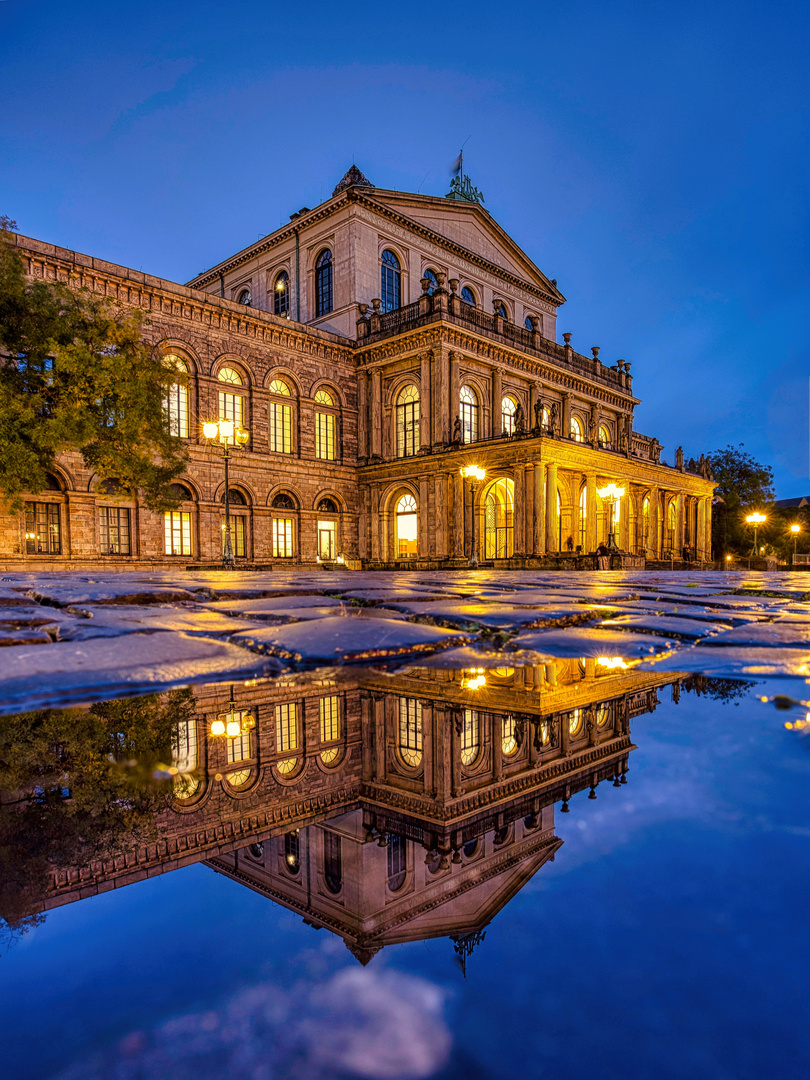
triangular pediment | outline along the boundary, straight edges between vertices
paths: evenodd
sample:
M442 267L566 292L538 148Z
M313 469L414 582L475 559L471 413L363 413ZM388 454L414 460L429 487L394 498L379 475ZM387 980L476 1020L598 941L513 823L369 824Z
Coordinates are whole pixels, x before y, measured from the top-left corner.
M564 303L564 297L550 280L479 203L376 189L368 193L369 199L382 205L453 244L470 251L510 274L539 288L555 298L557 303Z

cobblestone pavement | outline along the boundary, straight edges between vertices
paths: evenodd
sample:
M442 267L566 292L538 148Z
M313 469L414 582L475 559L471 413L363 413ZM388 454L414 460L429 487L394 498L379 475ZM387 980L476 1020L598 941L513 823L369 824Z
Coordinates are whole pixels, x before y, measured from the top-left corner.
M348 663L400 665L414 661L456 668L544 662L556 657L596 657L600 663L720 676L810 677L810 575L799 573L549 573L482 571L420 573L312 572L225 573L220 571L5 574L0 583L0 709L7 712L224 679L269 676L288 670Z

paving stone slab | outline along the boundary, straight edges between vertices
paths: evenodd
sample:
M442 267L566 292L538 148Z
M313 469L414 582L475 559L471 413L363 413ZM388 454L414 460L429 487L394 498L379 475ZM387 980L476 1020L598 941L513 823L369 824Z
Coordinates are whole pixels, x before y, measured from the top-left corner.
M606 657L620 657L626 660L635 660L668 653L678 647L676 642L655 635L601 629L573 627L565 630L531 631L518 635L512 642L515 648L531 650L559 658Z
M623 631L627 630L642 631L653 634L691 640L705 638L728 631L728 626L719 623L688 619L675 616L651 613L646 615L638 614L621 615L603 620L600 625L610 629Z
M770 648L787 648L804 649L810 656L810 624L791 622L776 622L759 623L736 627L726 631L710 640L713 647L723 648L739 646L745 647Z

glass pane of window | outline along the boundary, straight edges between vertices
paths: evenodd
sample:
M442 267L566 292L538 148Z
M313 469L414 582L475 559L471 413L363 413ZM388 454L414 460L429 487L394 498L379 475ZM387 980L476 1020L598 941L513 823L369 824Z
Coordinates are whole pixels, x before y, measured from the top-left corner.
M328 561L334 560L337 554L336 535L336 522L326 521L318 521L318 553L321 560Z
M396 412L397 434L397 457L414 456L420 448L420 406L419 391L415 385L409 384L401 390L397 398Z
M219 420L230 420L239 427L243 426L243 395L219 392Z
M416 500L410 494L406 494L398 501L396 511L396 557L401 558L415 557L418 553L418 517Z
M420 702L416 699L401 697L399 701L399 724L398 747L400 755L405 763L410 766L415 767L420 764L422 757L422 707Z
M427 290L428 295L432 295L438 287L438 281L435 272L431 269L426 269L422 278L429 280L429 286Z
M269 407L269 436L270 450L274 452L292 454L292 407L288 404L271 401Z
M471 289L467 285L461 289L461 297L462 301L472 307L476 307L476 299Z
M340 716L340 700L338 694L320 698L320 739L322 743L332 742L341 738Z
M323 835L324 839L324 880L329 891L336 894L341 891L342 883L341 837L331 831L325 831Z
M290 388L287 383L280 379L273 379L269 385L268 389L270 393L287 397L291 396Z
M169 430L172 435L183 438L189 438L189 393L187 387L178 383L172 386L164 403Z
M461 760L464 765L472 765L478 758L480 751L480 717L476 710L464 709L461 739Z
M316 392L315 399L316 403L331 407L334 407L335 403L331 393L322 388Z
M334 415L318 412L316 416L316 455L319 459L334 460L335 456Z
M400 307L401 283L400 264L395 254L388 249L382 252L381 263L381 289L382 311L386 312L394 310Z
M331 312L333 307L333 277L332 254L328 249L321 253L316 264L315 283L316 305L316 316L320 316Z
M462 432L462 442L467 443L477 441L479 437L479 411L478 400L473 390L467 386L463 386L460 392L460 417Z
M272 547L272 558L292 558L294 553L293 548L293 519L287 519L273 518L271 531Z
M237 515L230 515L230 522L231 542L232 552L235 557L242 558L246 558L246 520L243 516ZM223 515L222 519L223 553L224 551L224 528L225 520Z
M299 749L299 739L297 705L295 702L283 703L275 706L277 752L282 753Z
M60 506L55 503L45 503L25 502L25 525L26 553L31 554L43 554L56 555L61 554L61 539Z
M131 554L130 539L130 513L128 508L112 507L99 507L100 551L102 555L127 555Z
M399 890L405 882L406 876L406 863L407 841L401 835L388 833L387 838L387 855L388 887L390 891L394 892Z
M218 381L235 385L243 385L243 380L241 376L235 369L228 367L223 367L217 375Z
M171 555L192 555L191 532L191 514L187 512L169 511L164 514L164 527L165 553Z
M282 271L276 278L274 289L274 297L273 304L274 314L285 317L289 317L289 300L290 296L289 285L289 277L286 271Z

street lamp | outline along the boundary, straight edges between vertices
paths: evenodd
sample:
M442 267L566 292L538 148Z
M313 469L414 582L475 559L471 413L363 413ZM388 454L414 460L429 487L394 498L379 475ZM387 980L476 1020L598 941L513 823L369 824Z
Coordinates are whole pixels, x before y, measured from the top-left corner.
M255 718L251 712L245 712L237 719L235 704L233 684L230 689L230 697L228 705L228 712L224 715L224 719L217 718L211 724L209 730L210 734L215 737L226 736L233 740L255 728Z
M609 499L610 515L610 522L608 534L608 547L616 548L614 527L615 509L621 498L625 495L625 487L619 487L612 482L602 488L597 489L598 496L604 500Z
M470 568L478 568L478 545L476 531L476 519L475 494L477 486L485 479L486 470L475 465L469 465L460 469L461 479L469 479L470 483L472 515L471 534L471 548L469 560Z
M796 562L797 546L798 535L801 530L801 524L793 524L790 526L790 530L794 537L794 566Z
M758 525L765 522L767 520L766 516L758 512L755 512L745 517L746 523L754 525L754 541L753 552L756 553L757 547L757 535Z
M231 445L245 446L249 439L249 432L241 427L237 427L232 420L223 419L203 423L203 435L208 441L220 443L224 447L225 487L224 497L225 503L225 522L223 530L223 548L222 561L224 569L234 569L234 558L231 535L229 499L229 455Z

